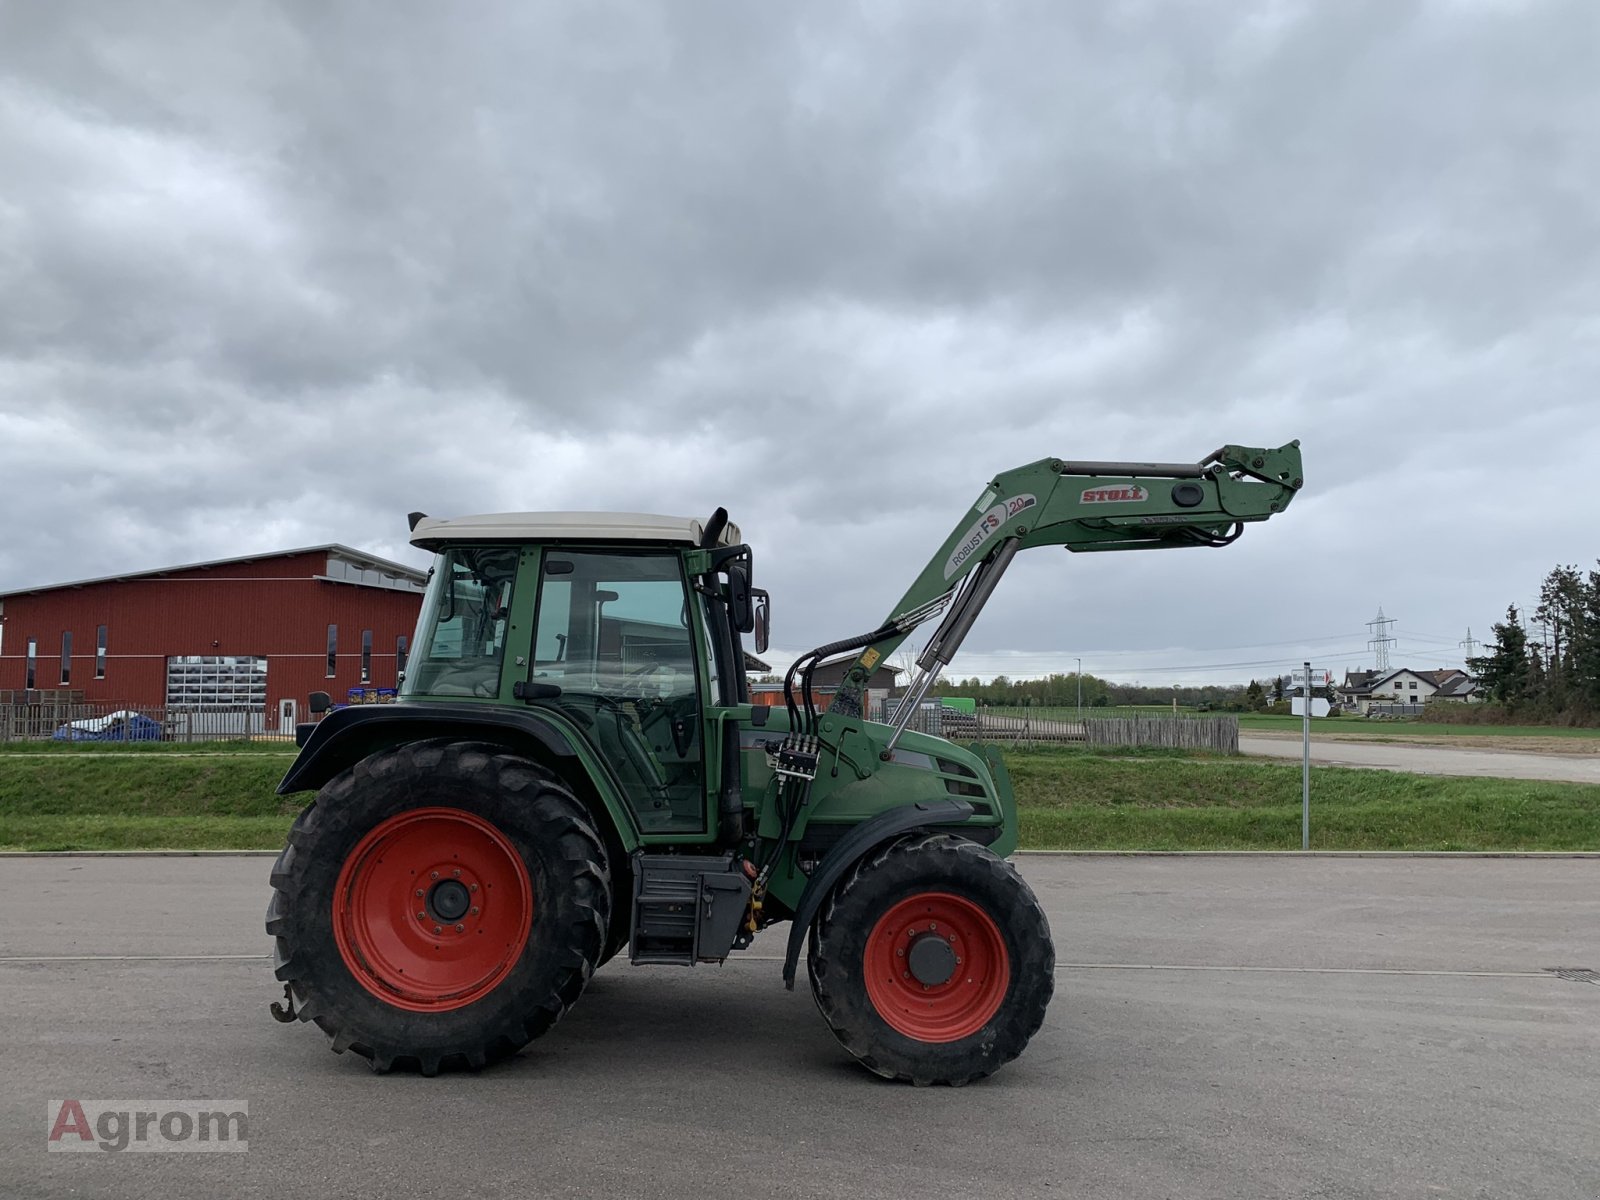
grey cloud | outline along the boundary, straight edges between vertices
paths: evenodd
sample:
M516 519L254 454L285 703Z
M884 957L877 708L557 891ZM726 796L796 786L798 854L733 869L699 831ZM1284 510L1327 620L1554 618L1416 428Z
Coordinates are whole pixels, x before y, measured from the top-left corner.
M1228 645L1352 631L1382 602L1422 631L1484 626L1554 562L1593 558L1593 503L1571 485L1600 448L1591 395L1597 361L1595 9L1582 3L1428 3L967 6L261 4L219 9L173 3L33 5L10 12L0 52L0 468L9 482L0 588L330 539L404 557L402 513L524 508L735 509L778 599L779 639L794 650L876 620L992 473L1043 455L1182 458L1227 442L1305 441L1310 489L1290 512L1221 554L1118 556L1024 563L973 636L973 649L1069 652Z

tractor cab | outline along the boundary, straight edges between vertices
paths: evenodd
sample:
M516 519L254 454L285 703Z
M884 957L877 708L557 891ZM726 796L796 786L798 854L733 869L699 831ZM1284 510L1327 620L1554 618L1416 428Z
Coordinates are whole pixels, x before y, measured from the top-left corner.
M418 516L411 540L437 552L401 694L406 702L473 701L544 709L592 746L611 772L640 835L712 836L715 831L708 762L718 751L716 711L748 702L740 633L753 631L764 649L766 608L750 599L749 552L724 514L708 523L685 518L609 513L526 513L441 520Z

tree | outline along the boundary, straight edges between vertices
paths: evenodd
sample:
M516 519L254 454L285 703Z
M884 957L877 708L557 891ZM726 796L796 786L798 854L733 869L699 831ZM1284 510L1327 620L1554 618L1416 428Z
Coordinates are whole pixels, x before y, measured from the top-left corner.
M1508 708L1514 708L1532 698L1534 666L1518 611L1514 605L1508 607L1506 621L1493 626L1494 640L1489 654L1467 660L1467 666L1478 676L1480 688Z
M1544 685L1542 698L1557 712L1565 710L1583 689L1579 677L1578 655L1589 639L1586 616L1586 582L1575 566L1558 566L1549 573L1541 585L1539 604L1533 615L1547 633L1550 642L1544 647Z
M1246 705L1252 711L1261 711L1267 707L1267 700L1263 689L1257 680L1252 679L1246 690Z

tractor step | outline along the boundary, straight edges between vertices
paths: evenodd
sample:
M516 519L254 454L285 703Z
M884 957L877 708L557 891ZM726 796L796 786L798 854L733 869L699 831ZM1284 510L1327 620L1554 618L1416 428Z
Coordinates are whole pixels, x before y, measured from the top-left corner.
M690 965L723 960L733 946L748 909L751 885L741 866L730 856L650 855L639 853L633 859L634 886L630 961L634 964Z

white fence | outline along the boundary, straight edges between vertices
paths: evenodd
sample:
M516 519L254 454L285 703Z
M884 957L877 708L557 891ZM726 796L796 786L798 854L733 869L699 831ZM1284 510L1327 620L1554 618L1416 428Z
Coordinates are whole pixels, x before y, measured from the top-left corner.
M258 707L188 709L114 703L46 699L0 704L0 744L23 741L122 742L197 742L226 739L293 740L293 730L280 730L269 724L266 710Z

